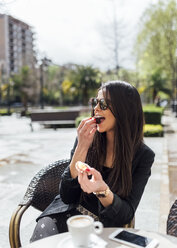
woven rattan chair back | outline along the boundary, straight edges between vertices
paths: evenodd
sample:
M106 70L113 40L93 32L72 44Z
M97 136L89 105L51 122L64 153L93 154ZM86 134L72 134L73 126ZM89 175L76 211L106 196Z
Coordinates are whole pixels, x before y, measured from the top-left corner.
M176 199L171 208L168 216L167 223L167 234L177 237L177 199Z
M30 205L39 210L42 211L52 202L54 198L59 192L59 185L62 173L69 163L69 160L60 160L55 162L40 170L35 176L30 183L27 190L22 202L22 204L27 204L25 203L31 200L31 204Z
M20 203L17 208L12 215L9 227L9 239L11 248L17 248L21 247L20 230L20 224L22 216L29 206L32 206L37 209L41 211L42 211L52 202L54 198L59 192L59 185L62 173L69 163L70 160L66 159L67 160L60 160L50 164L46 167L40 170L34 177L31 181L24 196L22 201Z

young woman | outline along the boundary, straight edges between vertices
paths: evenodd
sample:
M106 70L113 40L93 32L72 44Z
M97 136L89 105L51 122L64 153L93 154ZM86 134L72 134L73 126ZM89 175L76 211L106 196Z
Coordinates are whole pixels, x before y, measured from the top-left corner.
M63 173L60 188L60 197L65 204L80 204L99 218L105 227L120 227L128 223L132 220L143 193L146 184L151 173L151 167L154 160L154 152L147 146L143 142L143 126L144 122L143 115L142 106L139 94L135 87L126 82L118 81L109 81L101 86L95 99L92 99L93 113L93 118L84 119L80 124L77 130L78 136L71 154L71 160L70 164ZM31 241L33 241L39 238L39 233L45 232L47 227L55 225L56 233L58 232L59 219L57 215L56 207L52 216L52 205L46 215L44 213L40 219ZM84 172L75 166L78 160L88 164L91 167ZM38 229L44 221L46 228ZM100 118L100 123L96 124L96 118ZM55 234L50 232L48 235ZM43 233L42 236L47 236ZM51 215L48 215L49 211Z

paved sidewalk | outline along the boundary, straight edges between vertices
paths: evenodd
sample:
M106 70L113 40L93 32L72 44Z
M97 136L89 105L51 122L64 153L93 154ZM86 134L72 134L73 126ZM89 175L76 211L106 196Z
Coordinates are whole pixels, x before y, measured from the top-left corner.
M177 117L175 117L176 114L171 112L170 110L169 110L165 112L164 120L165 126L165 135L167 142L168 162L169 183L169 195L170 207L174 201L177 197Z
M160 215L159 232L167 231L166 230L166 221L168 216L169 210L174 201L177 197L177 121L176 114L174 113L169 109L164 112L164 114L162 120L162 124L164 125L164 129L165 135L164 137L166 145L166 159L164 160L164 164L162 165L163 171L162 170L161 189L161 198L160 211Z

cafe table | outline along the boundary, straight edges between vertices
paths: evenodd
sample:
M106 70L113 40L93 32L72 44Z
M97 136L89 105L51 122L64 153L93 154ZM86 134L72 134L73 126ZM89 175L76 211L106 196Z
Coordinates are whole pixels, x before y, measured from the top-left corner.
M64 233L55 235L39 240L24 246L21 247L24 248L72 248L71 246L65 245L64 241L68 239L70 234L67 232ZM128 230L135 233L139 235L142 235L150 238L154 238L158 240L159 242L158 248L177 248L177 238L169 235L161 234L160 233L147 231L129 228L124 228L124 230ZM102 247L109 248L130 248L130 246L124 245L117 242L109 239L109 235L116 230L118 229L116 228L104 228L102 234L98 236L107 243L107 245ZM96 245L92 247L96 248Z

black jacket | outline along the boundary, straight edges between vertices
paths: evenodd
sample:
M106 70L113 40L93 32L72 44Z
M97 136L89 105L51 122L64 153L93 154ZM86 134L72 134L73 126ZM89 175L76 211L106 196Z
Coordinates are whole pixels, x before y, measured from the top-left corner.
M103 207L99 200L93 194L89 194L88 201L82 203L85 207L99 216L100 220L104 225L106 227L120 227L130 222L133 218L136 210L141 198L144 191L145 186L151 173L151 167L153 163L155 154L147 145L143 144L136 153L132 163L132 188L131 192L128 197L122 198L115 194L114 195L113 203L107 207ZM63 174L60 186L60 196L57 196L52 204L47 209L42 215L43 216L54 213L59 213L61 209L57 203L61 197L62 201L67 204L77 204L79 201L81 193L81 189L79 184L77 178L73 179L70 174L70 170L68 165ZM75 142L74 146L71 152L71 159L76 147L77 142ZM103 176L103 178L109 176L107 170Z

